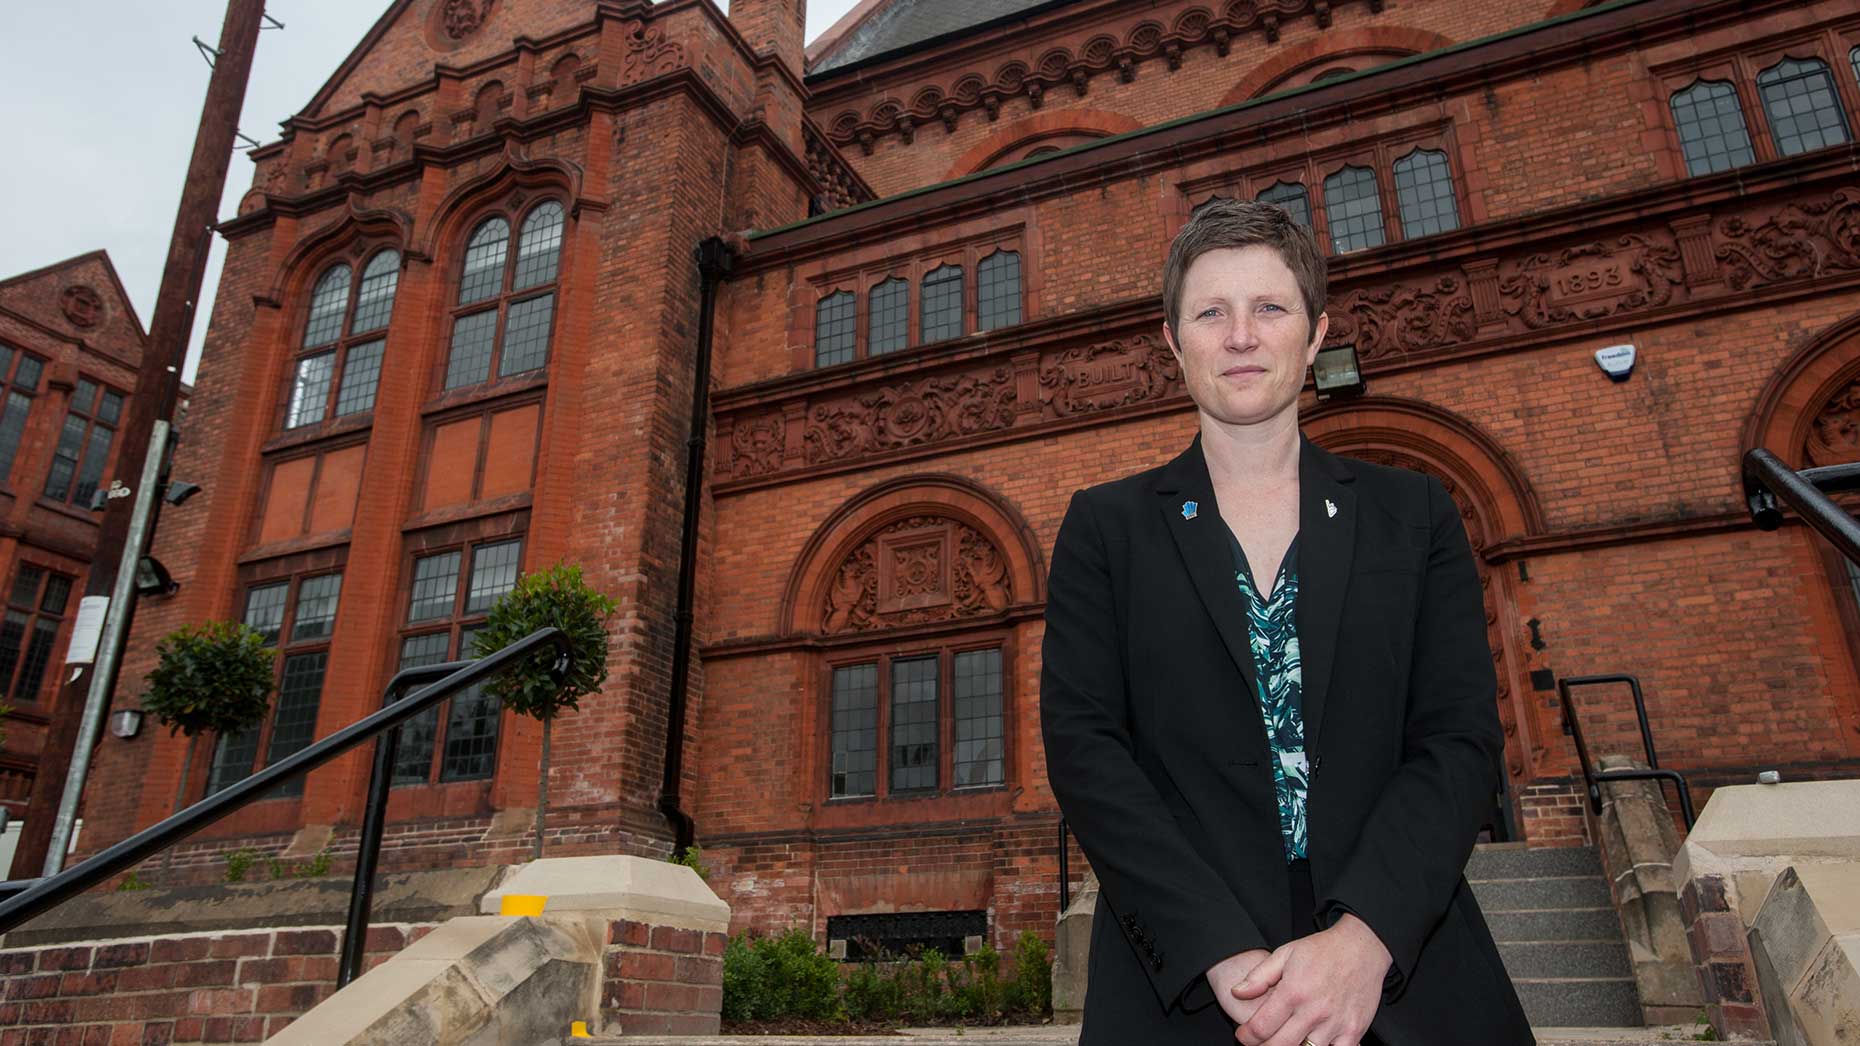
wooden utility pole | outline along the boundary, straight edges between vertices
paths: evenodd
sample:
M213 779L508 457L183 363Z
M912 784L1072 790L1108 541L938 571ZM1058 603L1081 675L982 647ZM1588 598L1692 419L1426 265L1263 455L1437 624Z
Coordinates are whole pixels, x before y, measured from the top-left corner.
M92 558L85 596L109 598L116 593L120 565L129 563L130 577L151 536L155 490L143 491L142 477L158 475L159 468L144 468L156 422L171 423L178 399L181 377L258 38L265 17L263 0L230 0L170 243L148 339L122 428L114 480L133 486L133 497L109 498ZM10 874L14 879L35 877L48 868L48 852L64 798L74 752L83 744L79 767L85 766L107 709L108 698L134 607L134 584L108 610L119 622L104 625L103 636L119 638L118 650L99 649L90 669L64 677L54 704ZM49 868L61 867L69 826ZM139 532L131 531L132 515L145 521Z

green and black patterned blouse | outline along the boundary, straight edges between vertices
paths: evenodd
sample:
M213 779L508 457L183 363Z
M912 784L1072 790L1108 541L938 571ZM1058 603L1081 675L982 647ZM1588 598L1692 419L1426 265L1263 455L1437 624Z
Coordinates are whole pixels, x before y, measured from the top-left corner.
M1298 588L1296 536L1288 549L1269 597L1261 597L1240 543L1229 533L1237 585L1247 602L1250 642L1255 665L1259 705L1274 759L1272 768L1280 817L1281 831L1287 862L1307 856L1306 808L1309 782L1309 768L1305 749L1301 694L1302 672L1295 613Z

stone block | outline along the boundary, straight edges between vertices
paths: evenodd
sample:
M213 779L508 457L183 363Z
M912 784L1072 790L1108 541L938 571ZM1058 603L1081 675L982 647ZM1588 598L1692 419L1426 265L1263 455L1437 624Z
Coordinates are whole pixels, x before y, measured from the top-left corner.
M1807 1046L1855 1043L1860 1040L1860 932L1849 932L1834 936L1810 963L1789 998L1795 1020Z
M728 930L729 908L689 867L635 856L600 855L579 857L551 858L524 864L481 899L480 912L497 913L505 893L547 896L546 914L599 911L616 920L632 920L660 928L676 928L722 933Z
M1817 1046L1855 1041L1860 1035L1860 968L1844 941L1860 941L1860 865L1816 864L1785 869L1776 879L1747 938L1777 1046Z
M1087 989L1089 950L1095 910L1099 893L1098 881L1094 875L1087 878L1071 900L1071 904L1060 917L1056 933L1052 991L1055 1023L1077 1023L1081 1020Z

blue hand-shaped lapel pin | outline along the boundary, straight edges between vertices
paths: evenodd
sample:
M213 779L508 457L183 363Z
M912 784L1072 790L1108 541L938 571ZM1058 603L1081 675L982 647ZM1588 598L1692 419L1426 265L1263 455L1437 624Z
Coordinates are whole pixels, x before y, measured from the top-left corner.
M1198 503L1193 500L1188 500L1183 503L1182 508L1182 515L1185 520L1191 520L1195 519L1198 513Z

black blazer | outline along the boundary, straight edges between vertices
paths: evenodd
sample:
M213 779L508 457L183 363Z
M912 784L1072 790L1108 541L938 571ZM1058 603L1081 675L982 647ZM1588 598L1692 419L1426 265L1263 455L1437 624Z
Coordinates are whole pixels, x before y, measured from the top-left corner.
M1233 1042L1233 1026L1214 1002L1204 972L1225 956L1309 935L1347 909L1362 918L1389 948L1394 962L1373 1031L1388 1046L1515 1046L1535 1041L1462 870L1496 789L1502 742L1480 585L1456 506L1438 481L1418 473L1339 458L1301 441L1298 632L1307 751L1313 762L1308 808L1308 856L1319 911L1293 913L1266 736L1257 699L1244 601L1235 584L1229 542L1198 439L1169 465L1074 494L1055 543L1045 613L1041 698L1043 736L1052 788L1100 883L1081 1041L1085 1046Z

